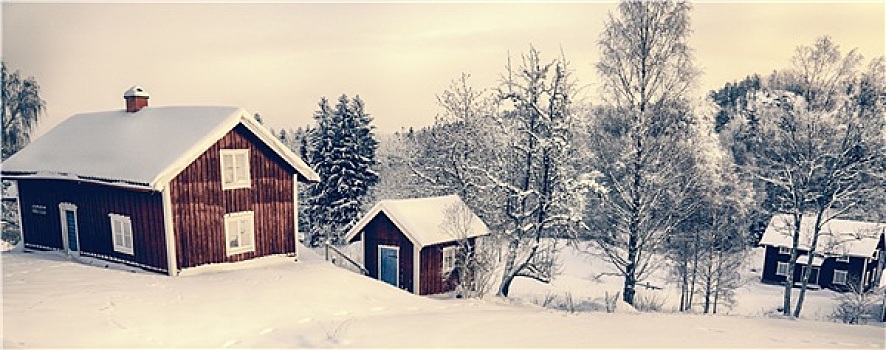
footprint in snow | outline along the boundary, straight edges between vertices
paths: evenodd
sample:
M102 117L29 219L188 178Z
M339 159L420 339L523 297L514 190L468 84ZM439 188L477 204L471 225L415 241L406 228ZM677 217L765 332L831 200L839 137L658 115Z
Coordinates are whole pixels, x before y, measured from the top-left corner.
M276 329L272 328L267 328L263 330L258 334L261 335L265 335L270 333L274 331Z
M305 318L300 320L297 322L301 324L307 323L313 321L312 318Z
M237 340L230 340L226 342L220 347L224 348L228 348L231 347L235 345L240 342Z

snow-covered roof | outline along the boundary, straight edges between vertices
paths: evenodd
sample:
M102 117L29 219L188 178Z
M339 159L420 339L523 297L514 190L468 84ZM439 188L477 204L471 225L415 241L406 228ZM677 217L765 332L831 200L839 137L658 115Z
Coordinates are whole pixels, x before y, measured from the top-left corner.
M468 225L465 229L465 234L460 237L453 232L459 229L453 229L447 217L447 209L465 205L458 195L450 195L439 197L393 200L383 200L376 204L345 236L346 241L353 240L365 226L380 213L384 213L416 246L421 247L468 238L487 235L490 231L483 221L472 212L467 213L469 216Z
M832 219L823 225L816 247L816 250L825 254L838 256L843 255L862 257L871 257L879 242L886 233L886 223L878 223L838 219ZM788 214L779 214L772 218L761 239L760 244L781 247L792 247L793 217ZM815 217L809 216L804 216L800 224L800 231L799 248L808 251L813 237Z
M235 107L146 107L135 113L128 113L123 110L82 114L70 117L17 153L2 164L2 174L13 177L72 179L87 181L99 181L112 185L132 187L145 187L155 190L162 190L168 182L213 144L238 124L242 124L246 127L296 170L303 180L316 182L320 179L313 170L262 126L258 124L247 111Z

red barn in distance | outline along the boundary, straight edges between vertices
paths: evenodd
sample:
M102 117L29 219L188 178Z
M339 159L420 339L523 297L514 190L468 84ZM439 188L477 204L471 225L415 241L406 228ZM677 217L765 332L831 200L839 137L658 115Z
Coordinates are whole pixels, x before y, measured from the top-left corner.
M26 249L59 250L74 256L86 256L119 262L174 276L181 269L212 263L233 262L273 254L297 254L297 186L299 182L319 182L318 175L243 109L232 107L148 107L148 94L139 86L125 92L126 110L82 114L71 117L4 162L2 176L17 182L24 245Z

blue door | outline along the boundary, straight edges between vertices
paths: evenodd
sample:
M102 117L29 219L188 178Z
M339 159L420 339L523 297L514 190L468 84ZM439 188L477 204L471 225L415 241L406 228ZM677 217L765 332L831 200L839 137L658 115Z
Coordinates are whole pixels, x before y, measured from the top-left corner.
M68 250L72 252L78 252L78 237L76 217L76 212L72 210L63 210L64 224L67 237Z
M394 286L398 286L398 251L396 248L379 246L379 279Z

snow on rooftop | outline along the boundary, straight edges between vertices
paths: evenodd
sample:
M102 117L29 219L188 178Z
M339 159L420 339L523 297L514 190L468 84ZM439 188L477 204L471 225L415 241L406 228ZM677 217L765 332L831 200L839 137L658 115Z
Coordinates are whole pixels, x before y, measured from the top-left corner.
M124 97L149 97L149 95L145 90L145 89L139 86L133 86L124 92Z
M871 257L886 229L886 223L878 223L838 219L832 219L823 225L815 250L832 255L847 255L863 257ZM761 239L760 244L765 245L783 247L792 247L793 217L788 214L779 214L772 218ZM800 226L800 233L799 248L805 250L809 250L814 230L814 217L804 216Z
M470 238L488 234L489 230L483 221L472 212L470 214L470 226L466 231L466 237L455 237L451 229L447 227L447 209L465 204L457 194L439 197L392 200L382 200L371 209L345 236L348 241L355 237L378 213L383 212L416 244L421 247L432 245L444 242L454 241L460 238Z
M3 175L26 175L43 178L81 179L128 183L132 185L149 187L159 190L176 174L237 124L252 117L245 110L234 107L146 107L135 113L128 113L122 110L75 115L69 118L3 163ZM305 178L316 181L316 174L301 160L282 146L271 145L273 149L296 168ZM267 142L274 142L273 137L258 135Z

